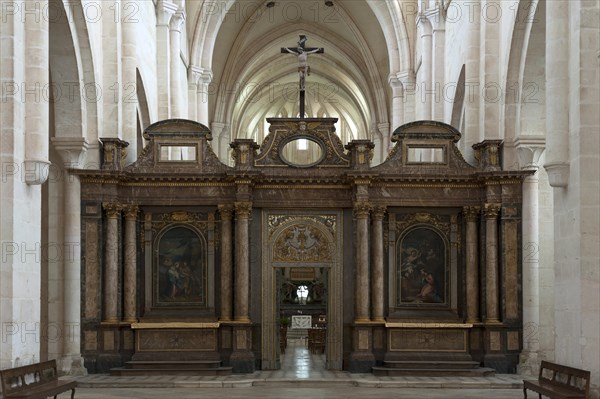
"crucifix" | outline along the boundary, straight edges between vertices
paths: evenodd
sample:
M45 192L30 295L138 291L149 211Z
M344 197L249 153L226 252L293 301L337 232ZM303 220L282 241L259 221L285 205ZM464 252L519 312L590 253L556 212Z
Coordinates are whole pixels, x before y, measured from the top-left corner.
M300 82L299 83L300 111L300 118L305 118L305 78L310 75L310 67L308 64L308 54L319 53L324 53L324 48L308 48L304 46L307 40L306 35L300 35L297 48L281 48L281 53L288 53L295 54L298 58L298 70Z

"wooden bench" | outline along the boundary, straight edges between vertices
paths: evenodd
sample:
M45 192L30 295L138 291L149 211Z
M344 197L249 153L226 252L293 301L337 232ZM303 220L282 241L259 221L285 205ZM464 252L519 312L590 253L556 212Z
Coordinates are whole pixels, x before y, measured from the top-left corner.
M587 371L575 368L544 361L542 361L539 374L538 381L528 380L523 380L523 386L524 398L527 399L527 389L537 392L540 399L543 395L554 399L589 398L590 380L590 371Z
M2 387L2 394L5 399L11 399L15 398L24 399L44 399L52 396L56 399L58 394L71 390L71 399L73 399L75 394L75 389L77 385L77 381L68 381L58 380L57 366L55 360L48 361L15 368L10 369L0 370L0 376Z

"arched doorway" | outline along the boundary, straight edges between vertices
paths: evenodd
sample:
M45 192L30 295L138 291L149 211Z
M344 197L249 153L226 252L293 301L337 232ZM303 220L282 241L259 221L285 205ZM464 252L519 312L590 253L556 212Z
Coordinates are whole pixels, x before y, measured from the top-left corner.
M318 271L326 276L326 300L327 322L325 356L326 369L342 370L342 277L342 216L340 211L294 211L265 210L263 214L262 223L263 227L262 294L262 369L277 369L281 368L279 338L280 314L280 285L277 276L290 275L292 268ZM308 279L314 281L319 279Z

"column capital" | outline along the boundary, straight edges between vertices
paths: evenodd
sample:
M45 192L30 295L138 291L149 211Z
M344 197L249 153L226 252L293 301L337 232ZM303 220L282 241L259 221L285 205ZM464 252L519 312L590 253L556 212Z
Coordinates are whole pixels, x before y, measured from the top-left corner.
M129 204L123 206L124 213L127 220L136 220L139 212L139 206L136 204Z
M537 136L520 136L513 142L517 151L519 166L522 170L537 170L539 167L539 161L545 149L545 138Z
M466 221L469 222L476 222L480 212L481 208L478 206L464 206L463 209L463 213Z
M181 29L186 18L185 12L182 8L178 8L176 12L174 13L170 19L169 24L169 29L170 31L181 32Z
M484 214L486 219L496 219L501 208L501 204L499 203L486 203L484 206Z
M123 209L123 205L115 202L105 202L101 205L106 212L106 213L109 218L118 218L122 209Z
M364 219L368 218L370 210L371 210L372 206L368 201L360 201L354 203L354 216L358 219Z
M252 210L252 202L235 202L234 205L236 214L238 218L242 218L247 219L249 218Z
M75 167L80 166L89 146L89 144L85 138L81 137L52 137L51 142L53 147L57 151L61 158L65 167Z
M156 7L157 17L157 26L168 26L172 16L176 13L179 8L177 4L173 3L172 1L164 0L160 0Z
M434 8L427 10L423 13L428 20L431 25L434 32L441 31L445 31L445 13L439 5Z
M372 207L372 216L373 220L377 220L379 221L383 220L387 207L385 206L380 205L376 205Z
M229 204L220 204L222 205L218 205L218 210L222 221L229 221L232 219L234 208L234 206Z
M209 70L199 66L191 65L188 70L189 80L190 84L201 85L210 83L212 80L212 72Z

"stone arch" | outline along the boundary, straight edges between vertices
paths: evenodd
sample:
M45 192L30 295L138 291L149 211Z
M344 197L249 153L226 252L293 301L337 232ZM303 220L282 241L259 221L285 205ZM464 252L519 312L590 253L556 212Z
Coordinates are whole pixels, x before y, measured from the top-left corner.
M461 69L455 90L452 110L451 121L451 125L462 133L464 112L465 90L465 66L463 63Z
M315 267L326 267L329 271L329 280L327 304L328 322L326 357L326 365L328 369L342 370L343 346L342 282L343 278L342 244L342 213L337 211L263 211L263 234L266 238L263 242L262 283L262 309L261 313L262 335L262 369L279 369L278 346L278 304L276 298L276 269L300 265ZM294 242L299 241L300 234L305 235L307 250L307 258L302 258L302 252L294 249ZM311 233L327 241L311 253L309 237ZM300 233L293 233L295 229L300 230ZM324 256L325 252L330 256Z

